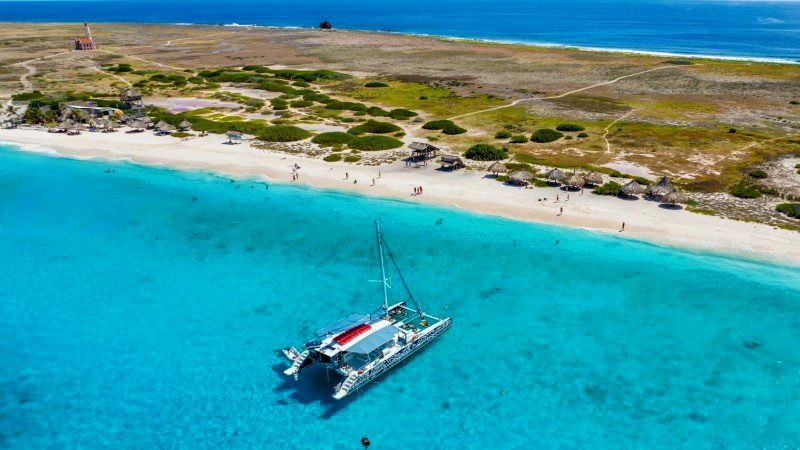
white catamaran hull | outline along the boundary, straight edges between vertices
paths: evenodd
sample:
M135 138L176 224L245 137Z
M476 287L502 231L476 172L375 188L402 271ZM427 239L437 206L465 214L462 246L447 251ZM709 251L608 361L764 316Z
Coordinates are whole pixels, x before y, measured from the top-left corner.
M361 373L355 372L350 375L338 385L333 397L335 399L341 399L378 377L392 367L398 364L429 343L438 337L452 325L452 318L446 318L432 326L423 333L414 341L408 344L396 353L385 360L380 362L371 368Z

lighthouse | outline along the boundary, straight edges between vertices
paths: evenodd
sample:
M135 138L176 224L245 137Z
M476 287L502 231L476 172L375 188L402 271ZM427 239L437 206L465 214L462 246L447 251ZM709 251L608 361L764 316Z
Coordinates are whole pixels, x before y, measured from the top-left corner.
M92 37L88 22L84 22L84 37L77 37L75 40L75 50L96 50L97 46Z

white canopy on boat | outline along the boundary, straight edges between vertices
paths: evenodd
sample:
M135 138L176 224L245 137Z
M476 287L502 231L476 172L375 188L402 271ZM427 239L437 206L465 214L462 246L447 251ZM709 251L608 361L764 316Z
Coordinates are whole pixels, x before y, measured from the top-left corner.
M401 331L396 326L392 325L388 325L375 331L374 331L358 341L351 346L345 349L348 352L362 354L368 354L390 341Z

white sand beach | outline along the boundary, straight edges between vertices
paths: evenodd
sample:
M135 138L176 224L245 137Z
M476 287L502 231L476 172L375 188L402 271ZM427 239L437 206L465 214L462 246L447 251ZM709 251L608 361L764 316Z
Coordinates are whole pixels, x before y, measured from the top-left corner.
M315 187L450 206L482 213L529 221L587 229L669 246L743 256L786 264L800 264L800 233L781 229L762 224L742 222L659 207L657 203L641 199L633 201L595 195L588 191L581 195L577 192L566 193L555 188L537 188L527 189L508 186L489 178L483 172L462 170L450 173L436 170L439 164L431 163L422 168L407 167L403 160L378 167L343 163L330 163L314 158L256 149L247 144L227 145L225 136L214 135L183 140L146 133L84 133L78 136L69 136L28 129L0 130L0 142L16 145L25 150L79 159L99 159L113 161L128 161L141 164L185 170L205 170L233 177L262 177L273 182L292 183L292 165L300 165L298 183L304 183ZM414 186L423 186L424 195L412 196ZM625 221L625 231L619 231Z

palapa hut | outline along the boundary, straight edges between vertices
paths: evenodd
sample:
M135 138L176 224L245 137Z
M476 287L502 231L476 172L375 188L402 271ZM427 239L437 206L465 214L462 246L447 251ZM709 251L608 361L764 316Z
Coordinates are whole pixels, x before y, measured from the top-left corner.
M589 185L594 185L598 186L604 183L604 179L602 175L602 174L593 171L585 175L585 183Z
M467 167L463 161L459 156L453 155L442 155L440 159L442 163L441 169L446 170L455 170L460 168Z
M237 144L242 142L243 137L242 133L241 133L234 131L227 131L226 135L230 144Z
M508 177L508 182L512 184L523 186L527 186L533 179L533 174L527 171L523 170L519 170L510 173Z
M567 177L567 176L564 172L557 168L554 168L546 173L545 177L549 181L555 183L560 183L564 181Z
M650 194L654 196L663 196L667 194L677 192L677 190L666 176L663 176L656 185L650 185L648 188Z
M626 197L633 197L637 195L645 194L645 188L635 181L631 179L631 181L624 185L621 189L620 194Z
M670 192L663 195L660 200L662 204L666 205L675 206L680 203L684 203L686 200L684 195L680 193L676 192Z
M192 125L189 121L184 119L183 122L182 120L178 126L178 127L180 131L184 132L190 129L191 129Z
M154 126L153 120L149 117L144 117L141 121L142 124L144 124L145 128L149 128L148 129L155 127Z
M580 174L574 173L563 183L569 188L579 189L583 187L586 183L584 176Z
M164 121L160 121L156 126L157 132L160 134L164 135L173 133L176 129L174 126Z
M440 149L428 143L414 141L407 147L412 150L411 156L412 160L417 161L422 161L436 157Z
M508 173L508 169L502 162L498 161L497 161L495 162L489 166L488 171L497 175L500 173Z

